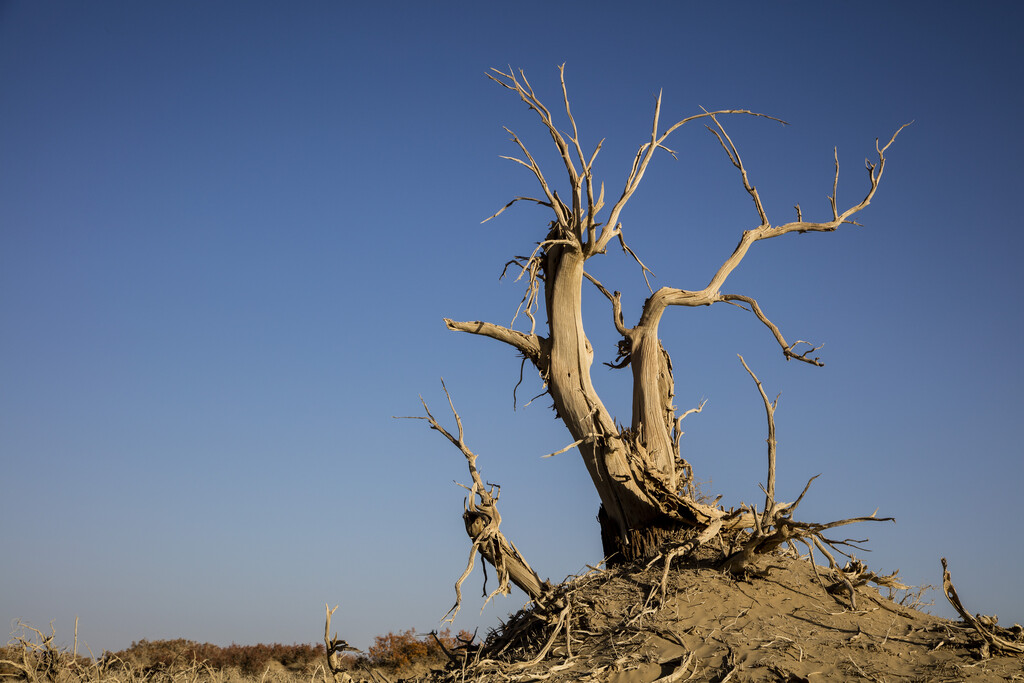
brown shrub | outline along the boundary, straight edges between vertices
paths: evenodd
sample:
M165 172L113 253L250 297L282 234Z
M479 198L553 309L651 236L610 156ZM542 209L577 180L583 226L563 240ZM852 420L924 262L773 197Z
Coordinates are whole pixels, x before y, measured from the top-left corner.
M369 665L392 669L406 668L415 664L432 664L445 660L445 656L437 641L430 634L418 638L413 628L400 633L391 632L382 636L377 636L367 652ZM438 638L449 651L459 647L460 641L469 642L473 635L466 631L460 631L458 638L452 636L449 628L438 634Z
M282 644L232 645L225 647L182 639L152 641L143 640L135 642L127 649L105 655L110 659L117 659L146 671L162 671L196 662L217 670L235 668L244 675L253 676L262 673L271 661L278 662L290 671L303 672L310 670L320 663L324 653L323 646L311 644Z
M183 639L134 641L126 650L107 652L94 661L54 645L55 636L21 623L20 629L6 646L0 646L0 678L55 683L177 683L181 680L214 683L265 681L305 683L316 670L324 665L324 646L319 644L269 644L220 646ZM420 637L410 630L376 637L366 656L343 655L342 666L348 669L376 667L398 673L421 672L446 660L442 647L431 634ZM472 634L462 630L456 638L447 629L436 635L444 647L451 651L472 640Z

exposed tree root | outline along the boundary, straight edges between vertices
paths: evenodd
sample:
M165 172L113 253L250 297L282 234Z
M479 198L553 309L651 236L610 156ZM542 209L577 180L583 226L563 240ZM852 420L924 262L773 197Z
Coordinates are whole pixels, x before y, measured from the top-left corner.
M979 615L973 618L962 604L952 583L950 574L948 570L946 558L940 558L943 569L943 586L945 595L950 603L968 625L974 629L982 639L981 652L983 658L988 658L992 653L1016 654L1024 654L1024 631L1021 626L1016 625L1011 629L1006 629L998 626L997 617Z
M691 466L680 454L681 420L702 411L703 403L677 417L672 362L659 337L659 324L668 307L699 307L725 303L749 311L771 334L786 359L822 367L816 354L822 345L800 340L790 342L752 296L723 292L728 280L756 243L791 233L834 232L870 205L880 185L887 162L886 154L906 125L899 127L884 146L876 139L876 161L865 160L868 188L859 201L843 208L838 204L839 160L837 151L829 213L822 221L806 221L798 204L795 221L773 224L723 119L735 115L782 120L748 110L703 111L661 129L661 95L656 98L650 135L639 147L621 193L606 213L604 184L595 184L593 165L602 143L585 155L569 99L562 65L560 73L566 128L540 100L523 72L493 70L490 78L515 94L534 112L551 138L569 182L561 197L523 141L507 127L519 156L505 158L528 169L539 186L538 196L516 196L487 220L520 201L538 204L553 212L545 233L528 254L508 261L506 269L519 267L517 281L526 281L525 291L509 328L489 322L444 320L448 329L490 338L512 347L534 366L559 418L568 429L571 443L550 456L577 448L601 501L600 524L607 561L652 567L663 559L660 580L647 583L642 596L600 628L589 626L596 604L586 604L581 588L608 576L598 572L555 587L542 580L500 530L499 486L485 485L476 466L477 456L465 444L462 421L441 381L458 428L456 437L438 423L421 397L427 423L463 452L472 479L462 514L471 546L465 570L455 583L456 601L445 618L454 620L462 604L461 586L474 569L477 554L483 555L485 602L517 585L535 602L532 610L517 614L480 648L449 659L462 666L462 679L494 673L503 682L544 680L574 670L581 653L573 634L602 639L601 645L613 651L646 636L642 629L668 601L671 564L702 553L703 566L733 577L758 574L760 561L803 543L817 583L838 601L844 594L850 605L840 613L858 612L858 590L868 583L903 590L896 573L878 576L846 551L866 541L825 536L832 529L860 522L893 520L874 514L823 523L798 522L792 517L816 477L812 477L793 503L776 501L775 401L770 400L757 376L740 356L764 401L768 426L768 467L763 507L748 503L730 511L696 494ZM735 168L757 214L757 227L741 231L739 242L702 289L652 288L648 279L651 270L625 242L621 215L659 149L674 154L665 144L671 133L696 120L705 124ZM632 414L628 428L617 422L599 397L590 375L595 353L584 327L581 288L585 278L611 302L612 323L620 338L612 368L629 368L632 374ZM588 259L604 254L613 239L639 266L650 292L633 327L626 326L620 292L610 290L586 271ZM744 665L727 644L725 654L703 662L692 651L649 680L674 681L712 671L718 682L739 678ZM972 619L961 606L946 572L944 581L947 597L984 639L986 648L1018 653L1024 648L986 618ZM863 678L876 677L848 654L841 665ZM631 660L626 656L585 673L592 679ZM499 586L487 594L486 564L496 570ZM741 626L749 607L719 630ZM528 332L513 329L521 313L531 324ZM816 566L815 550L827 558L827 569ZM329 655L339 641L324 633ZM721 546L720 556L709 548L714 540ZM850 560L840 567L836 552ZM547 317L538 328L541 306Z
M524 683L531 681L633 681L637 683L675 683L681 681L814 681L814 673L838 672L856 680L892 680L913 671L912 680L989 680L955 673L968 670L966 631L940 619L909 610L894 613L872 605L871 600L886 602L875 590L862 587L869 573L854 562L842 570L870 606L857 610L831 610L814 595L809 558L797 559L782 551L771 553L764 570L738 582L713 567L719 561L713 548L697 546L669 575L667 588L661 564L622 566L607 570L594 570L553 588L548 604L520 610L465 656L455 655L449 668L422 679L439 682ZM914 652L929 651L939 645L948 675L941 675L931 656L913 663ZM890 657L899 670L888 671L885 657ZM1004 669L1013 665L1002 660L998 665Z
M766 487L761 487L765 494L765 510L759 515L754 505L745 506L754 522L752 531L740 540L738 549L728 554L720 564L721 569L734 573L743 573L761 556L772 553L784 544L792 547L794 542L801 542L807 547L813 566L813 551L816 547L828 560L830 569L838 582L825 590L835 594L837 586L845 587L852 607L856 609L855 587L870 582L896 589L905 588L896 578L898 572L883 577L868 571L865 563L850 556L850 562L842 569L830 550L846 555L839 546L854 547L867 540L834 540L823 535L829 529L856 523L872 521L893 521L893 518L878 518L876 514L839 520L827 523L811 523L795 521L792 516L817 476L811 477L794 503L778 505L775 500L776 460L775 415L779 397L770 401L759 379L746 363L743 357L739 356L741 363L755 383L765 405L767 420L768 467ZM824 586L815 566L815 571L820 584Z
M660 595L664 600L672 560L687 556L718 538L724 551L717 567L732 574L743 574L754 569L759 558L770 555L782 546L800 542L806 546L819 583L829 594L846 593L852 610L857 608L856 587L869 582L896 589L907 588L898 582L897 573L883 577L869 571L863 562L847 554L850 561L842 568L836 560L834 552L847 555L840 547L856 547L867 540L831 539L823 534L830 529L860 522L893 520L872 515L844 519L826 523L797 522L792 516L817 476L811 478L793 503L775 502L776 450L774 411L779 400L769 401L760 381L741 356L741 362L754 381L765 404L768 427L768 466L765 508L760 513L753 504L729 511L696 501L681 492L673 494L658 481L637 472L637 480L649 488L651 497L685 512L666 516L668 523L676 525L676 531L666 529L647 567L664 559ZM485 486L476 464L478 456L465 444L462 420L442 379L442 387L457 425L457 437L439 424L422 398L425 415L412 418L425 420L461 451L466 459L472 481L465 503L463 516L471 547L465 570L455 583L456 601L444 619L451 623L461 608L463 583L473 571L478 552L498 574L498 587L486 594L486 564L484 568L486 604L497 594L509 594L511 584L518 586L540 607L549 607L564 616L567 604L547 581L543 581L500 530L501 517L497 509L500 487L493 485ZM814 563L814 549L819 550L828 560L831 585L826 585ZM683 541L675 540L688 525Z

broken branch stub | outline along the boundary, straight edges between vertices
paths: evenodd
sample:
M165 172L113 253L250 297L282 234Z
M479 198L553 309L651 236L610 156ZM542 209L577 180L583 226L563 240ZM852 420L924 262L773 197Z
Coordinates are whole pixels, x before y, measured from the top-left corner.
M352 647L344 640L338 638L336 633L331 636L331 623L332 617L338 606L332 609L325 603L326 614L324 640L326 651L326 660L328 669L331 673L335 683L350 683L353 679L347 672L342 662L342 657L345 652L361 652L356 648Z

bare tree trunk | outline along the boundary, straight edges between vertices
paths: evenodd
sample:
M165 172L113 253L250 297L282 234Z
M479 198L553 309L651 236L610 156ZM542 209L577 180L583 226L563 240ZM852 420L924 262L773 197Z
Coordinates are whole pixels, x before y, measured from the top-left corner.
M870 187L863 200L840 213L834 196L838 181L838 155L831 204L832 218L824 222L806 222L797 206L797 220L773 227L732 141L718 120L719 115L741 114L779 120L747 110L704 111L659 131L661 96L657 98L650 140L640 146L623 190L606 217L598 218L604 204L604 185L596 194L591 168L601 147L600 143L589 158L583 154L562 73L563 102L572 135L564 134L523 74L497 72L490 78L517 94L538 115L559 152L570 186L570 202L563 202L521 140L512 135L524 158L506 157L530 170L538 181L543 196L514 198L491 219L519 200L547 206L555 215L546 235L529 258L515 258L528 282L522 305L532 324L529 334L490 323L445 321L449 329L487 336L513 346L537 368L558 414L574 440L601 500L600 523L606 553L627 560L650 558L661 543L680 527L719 525L729 527L754 526L753 512L731 514L693 500L691 473L679 454L680 418L676 416L672 362L657 336L660 318L668 306L704 306L722 302L745 305L771 332L787 358L822 366L822 362L808 355L819 348L801 341L790 344L750 296L723 294L720 289L756 241L786 234L833 231L871 203L885 167L884 153L900 131L883 148L876 145L878 163L867 163ZM672 132L697 118L706 121L740 175L760 220L758 227L743 232L739 244L702 290L692 291L663 287L651 293L635 328L625 327L618 292L611 293L583 270L588 258L605 253L610 240L617 238L624 250L638 262L646 279L648 269L625 243L619 216L638 186L652 157ZM631 363L633 376L631 427L620 431L592 385L590 371L594 356L582 319L582 279L588 278L612 303L614 325L622 337L619 368ZM537 292L542 288L549 336L536 335ZM795 350L801 343L810 347L801 354Z
M590 371L593 360L593 349L585 334L582 317L581 290L585 260L579 250L569 246L556 246L547 252L544 267L546 300L551 343L549 359L548 389L559 417L579 444L578 448L601 500L603 512L609 521L601 528L607 555L613 549L624 559L636 559L649 556L664 534L660 532L666 521L663 508L642 487L643 479L651 473L666 474L661 482L674 492L675 487L669 472L673 473L670 439L660 438L661 451L643 451L643 440L628 434L623 438L593 386ZM666 438L662 422L648 433ZM652 384L643 383L635 395L644 396ZM651 403L641 398L641 404Z

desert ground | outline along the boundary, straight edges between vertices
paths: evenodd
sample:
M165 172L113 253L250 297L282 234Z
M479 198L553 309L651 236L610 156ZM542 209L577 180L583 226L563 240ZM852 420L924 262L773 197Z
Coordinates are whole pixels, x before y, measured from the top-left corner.
M555 587L544 605L529 605L489 634L470 640L466 635L416 639L409 632L378 641L370 653L337 652L328 667L323 646L284 646L287 657L277 656L248 667L213 665L198 649L183 650L171 664L137 656L145 647L89 660L53 646L44 629L23 631L3 651L0 675L10 680L67 682L182 683L249 681L264 683L337 683L409 681L503 683L590 681L614 683L859 681L1024 681L1024 657L1011 651L1024 648L1024 631L1018 624L1002 629L990 618L975 620L1005 648L995 646L971 623L940 618L919 609L922 589L880 590L864 582L836 580L839 573L786 549L762 558L754 568L740 576L715 568L716 554L707 549L667 567L664 562L593 570Z
M911 607L921 591L901 591L893 596L907 604L902 605L868 585L854 587L854 605L845 584L830 584L826 571L786 552L765 559L749 576L738 578L712 568L698 558L665 574L662 562L643 569L617 569L585 575L564 587L557 605L544 620L527 611L516 616L477 662L462 671L439 673L431 680L526 681L607 681L617 683L641 683L681 681L979 681L1024 680L1024 659L986 652L978 633L965 624L932 616ZM1010 630L1020 642L1020 626Z

